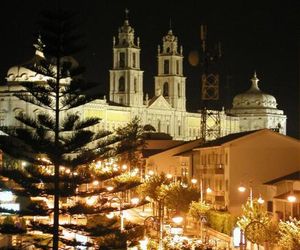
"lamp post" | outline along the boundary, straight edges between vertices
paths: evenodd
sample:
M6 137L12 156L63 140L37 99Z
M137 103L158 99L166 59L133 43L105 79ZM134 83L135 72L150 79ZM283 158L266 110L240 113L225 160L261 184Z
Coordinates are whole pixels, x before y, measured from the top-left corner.
M163 250L163 231L164 215L164 198L166 197L163 197L163 198L159 200L159 250Z
M249 196L250 206L253 207L253 189L251 183L249 186ZM238 188L239 192L240 192L244 193L247 189L244 185L240 185Z
M287 198L287 199L291 206L291 216L293 219L293 205L296 201L297 200L295 194L294 196L293 189L290 194Z
M258 225L259 227L264 226L259 222L258 222L255 220L253 220L245 229L245 231L244 232L241 228L240 235L240 249L246 249L247 244L246 240L248 239L248 234L249 228L254 228ZM249 187L246 188L244 185L240 185L238 188L239 192L245 193L244 192L249 189L249 196L250 208L251 210L254 209L254 199L252 182L250 180ZM259 210L264 203L264 201L261 195L261 193L256 201L259 204ZM260 229L256 228L257 231L260 231L258 230ZM252 240L250 239L250 241L254 241ZM252 212L253 214L253 211Z
M110 200L110 205L113 200L118 200L119 204L119 209L120 225L120 231L123 232L124 230L124 219L122 209L123 205L123 201L122 198L121 198L117 196L113 196Z
M204 193L206 193L208 194L212 193L212 189L209 187L206 188L205 192L204 191L203 186L203 180L204 179L200 178L199 185L200 197L199 201L201 204L205 201L204 198ZM203 218L205 221L205 217L201 216L200 221L200 238L203 243ZM195 184L199 181L197 179L193 178L192 180L191 178L191 183L194 184Z
M121 197L117 196L114 196L110 198L110 206L113 200L118 200L119 204L119 209L120 225L120 231L123 232L124 230L124 217L122 209L123 205L123 199ZM136 197L135 197L131 199L131 204L135 205L136 206L140 201L140 199ZM108 218L110 218L109 215Z

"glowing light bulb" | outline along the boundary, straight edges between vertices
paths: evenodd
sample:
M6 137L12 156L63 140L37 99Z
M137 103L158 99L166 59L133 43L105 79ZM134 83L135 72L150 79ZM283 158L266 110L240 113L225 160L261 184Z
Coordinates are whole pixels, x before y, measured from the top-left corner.
M96 196L90 196L92 197L87 197L86 199L86 203L90 206L94 205L97 201L98 197Z
M287 198L289 202L294 203L292 202L296 202L297 199L296 198L294 195L289 195Z
M172 174L167 174L166 177L168 179L172 179L173 175L172 177Z
M93 185L95 186L99 185L99 181L98 180L94 180L96 181L93 181Z
M178 224L182 223L183 219L184 218L180 216L176 216L172 218L173 222L177 224Z
M106 217L110 219L112 219L114 217L114 213L112 212L111 212L107 214L106 213Z
M197 179L193 179L195 178L191 179L192 184L196 184L198 182Z
M257 201L259 204L263 204L264 203L264 199L260 196Z
M153 170L149 170L148 174L150 175L154 175L154 171Z
M239 192L245 192L246 190L247 189L243 186L241 186L238 188Z
M139 202L139 198L137 197L135 197L131 199L131 203L134 205L137 205Z

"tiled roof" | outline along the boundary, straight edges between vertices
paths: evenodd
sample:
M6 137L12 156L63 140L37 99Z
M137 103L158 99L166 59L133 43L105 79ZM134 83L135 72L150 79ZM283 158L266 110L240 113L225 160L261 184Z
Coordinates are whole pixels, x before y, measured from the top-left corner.
M299 180L300 182L300 171L295 171L297 172L294 172L290 174L274 179L264 183L264 184L269 185L271 185L277 183L281 181L295 180Z
M299 201L300 197L300 191L297 190L293 190L293 193L289 192L288 192L275 196L274 199L278 199L283 200L287 202L288 202L288 195L289 197L292 193L295 196L298 201Z
M166 149L144 149L143 151L142 149L142 154L144 158L146 158L161 152L165 150Z
M237 139L250 134L257 132L259 130L254 130L252 131L248 131L237 133L227 135L211 141L209 141L203 144L199 147L197 148L201 148L210 147L219 146L223 144Z

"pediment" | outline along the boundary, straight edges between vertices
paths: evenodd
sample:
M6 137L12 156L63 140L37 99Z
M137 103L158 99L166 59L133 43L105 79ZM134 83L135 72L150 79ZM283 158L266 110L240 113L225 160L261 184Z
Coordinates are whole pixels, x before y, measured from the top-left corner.
M153 100L150 100L148 108L153 109L158 109L171 110L172 108L171 106L167 101L161 94L160 96L156 96L151 99Z

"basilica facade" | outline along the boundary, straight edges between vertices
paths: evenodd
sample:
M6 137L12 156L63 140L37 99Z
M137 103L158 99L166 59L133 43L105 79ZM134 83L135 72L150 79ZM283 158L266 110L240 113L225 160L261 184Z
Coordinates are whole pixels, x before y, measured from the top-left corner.
M117 127L124 126L135 117L139 117L143 125L150 124L158 131L169 134L176 140L192 140L200 137L201 131L201 113L194 113L186 111L186 78L183 72L183 46L179 46L178 39L170 28L162 40L162 44L158 46L157 55L158 59L157 72L153 86L155 94L152 98L143 93L143 72L140 61L141 48L139 38L135 37L134 28L130 26L127 18L119 29L117 38L113 37L113 64L109 74L109 98L98 99L77 109L82 118L95 117L101 118L101 122L93 129L97 130L102 129L113 131ZM233 103L233 108L228 111L216 111L219 117L220 136L243 131L254 130L262 128L270 128L275 129L284 134L286 133L286 117L282 111L276 108L277 104L275 98L260 91L257 84L258 80L255 74L252 80L252 86L250 90L235 97ZM17 112L24 112L33 114L40 112L37 107L17 99L13 94L21 88L19 84L20 81L32 81L40 83L46 80L40 75L31 71L26 65L12 66L8 71L5 85L0 86L0 125L6 125L21 126L14 117ZM40 40L35 46L36 50L32 63L44 57L43 52L43 47ZM214 122L208 118L207 123Z

